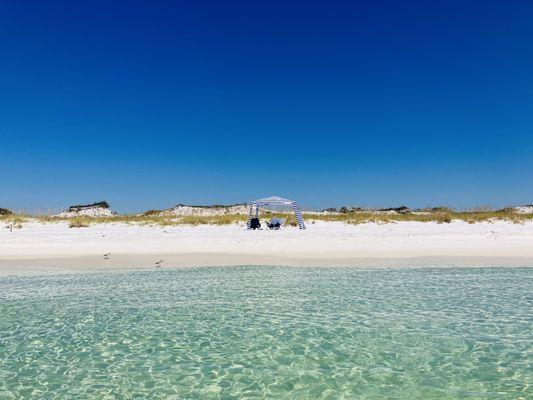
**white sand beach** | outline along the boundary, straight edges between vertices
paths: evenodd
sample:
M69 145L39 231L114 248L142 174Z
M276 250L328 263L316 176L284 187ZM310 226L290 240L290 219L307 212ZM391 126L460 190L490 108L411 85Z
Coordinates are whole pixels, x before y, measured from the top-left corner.
M217 226L213 225L189 226L144 226L121 224L96 224L86 228L70 228L66 222L50 223L25 223L21 229L0 229L0 274L46 271L58 271L124 268L154 268L159 260L161 267L197 266L218 265L371 266L408 266L425 265L444 266L533 265L533 223L516 224L503 221L473 224L457 221L448 224L409 222L382 224L371 223L352 225L339 222L318 222L309 224L306 230L288 227L278 231L263 230L249 231L242 225Z

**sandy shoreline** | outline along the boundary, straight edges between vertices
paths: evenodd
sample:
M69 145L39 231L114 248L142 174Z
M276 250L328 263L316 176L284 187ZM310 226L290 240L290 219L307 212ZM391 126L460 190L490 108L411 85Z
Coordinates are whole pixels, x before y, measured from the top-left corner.
M502 222L470 224L459 221L449 224L403 222L392 224L376 224L350 225L334 222L317 222L304 231L293 228L276 231L247 231L243 226L190 226L156 227L119 224L94 225L87 228L70 229L66 223L29 223L17 230L0 229L0 274L7 274L134 268L156 268L155 262L162 260L161 267L248 265L329 266L533 266L533 223L517 224Z

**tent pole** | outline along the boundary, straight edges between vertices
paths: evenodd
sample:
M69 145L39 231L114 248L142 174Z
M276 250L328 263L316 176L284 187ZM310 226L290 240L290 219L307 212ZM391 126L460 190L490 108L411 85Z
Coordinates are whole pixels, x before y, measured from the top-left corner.
M247 229L251 229L251 221L253 213L253 203L251 204L250 205L248 219Z
M298 225L299 229L306 229L301 212L297 203L293 203L293 208Z

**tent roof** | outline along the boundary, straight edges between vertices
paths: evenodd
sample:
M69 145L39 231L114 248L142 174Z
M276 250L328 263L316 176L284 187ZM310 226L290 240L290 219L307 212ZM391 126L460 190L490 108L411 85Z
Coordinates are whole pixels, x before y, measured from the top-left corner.
M260 205L291 205L295 203L295 201L289 199L285 199L278 196L273 196L265 198L264 198L252 201L251 203L253 204Z

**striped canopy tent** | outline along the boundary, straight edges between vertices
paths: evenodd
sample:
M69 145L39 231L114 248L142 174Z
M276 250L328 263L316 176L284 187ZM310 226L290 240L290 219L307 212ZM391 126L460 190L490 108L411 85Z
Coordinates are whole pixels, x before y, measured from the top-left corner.
M277 196L272 196L266 198L255 200L250 203L248 223L248 229L250 229L251 220L255 213L255 218L259 218L259 208L267 206L283 206L292 208L298 223L299 229L306 229L302 216L299 205L295 201L287 199L282 198Z

